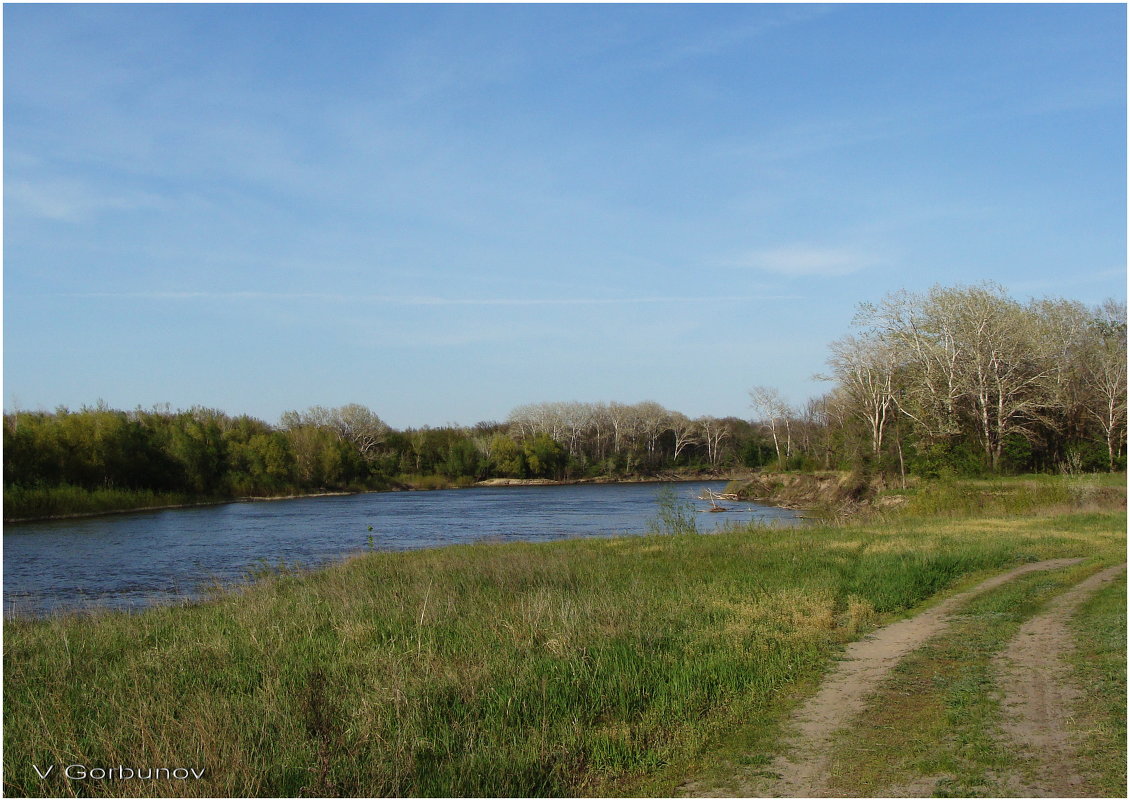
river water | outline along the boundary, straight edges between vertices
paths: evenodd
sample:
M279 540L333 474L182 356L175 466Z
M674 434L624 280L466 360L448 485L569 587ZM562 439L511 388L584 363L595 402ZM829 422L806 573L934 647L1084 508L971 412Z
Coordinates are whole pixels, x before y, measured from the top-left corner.
M266 565L318 567L363 550L404 550L481 542L542 541L579 537L643 534L659 511L658 495L662 487L672 487L680 503L694 503L699 531L712 531L726 524L757 520L795 526L799 519L794 511L748 503L726 503L731 509L724 513L706 513L709 503L695 499L706 488L719 492L725 482L504 487L422 492L381 493L254 502L5 525L3 541L4 615L44 614L93 607L132 609L195 598L217 582L225 584L245 579L248 571Z

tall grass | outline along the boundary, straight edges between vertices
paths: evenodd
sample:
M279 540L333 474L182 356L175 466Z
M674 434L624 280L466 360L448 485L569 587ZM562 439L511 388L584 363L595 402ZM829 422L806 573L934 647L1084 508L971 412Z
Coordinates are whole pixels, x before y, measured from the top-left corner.
M452 478L439 474L420 474L398 474L395 479L396 483L418 490L436 490L456 488L463 488L473 486L475 482L474 478L469 476L461 476Z
M13 520L29 518L44 518L76 514L100 513L178 505L201 500L181 493L158 492L151 490L137 490L106 488L94 490L68 485L46 487L4 486L4 520Z
M924 483L909 490L887 493L908 497L908 504L897 511L899 517L949 518L973 515L1025 515L1037 511L1096 510L1125 505L1126 474L1087 474L1075 476L1030 475L1021 477L974 480L951 480Z
M744 718L763 717L783 694L822 673L843 642L974 574L1041 557L1089 555L1112 561L1124 551L1124 512L1027 519L877 522L854 526L784 531L761 528L695 537L656 536L532 544L474 545L405 553L371 553L319 572L274 576L194 606L6 623L4 789L8 795L266 795L547 796L672 793L678 772ZM59 765L204 768L203 780L117 781L68 780L58 769L42 780L32 766Z

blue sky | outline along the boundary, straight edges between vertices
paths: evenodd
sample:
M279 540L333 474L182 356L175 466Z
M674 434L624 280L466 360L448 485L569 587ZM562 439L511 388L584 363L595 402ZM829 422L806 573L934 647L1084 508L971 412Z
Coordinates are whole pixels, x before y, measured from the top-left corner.
M818 380L830 341L848 332L856 305L897 289L996 280L1020 298L1049 295L1094 302L1126 296L1126 8L1122 5L390 5L5 5L4 9L4 404L11 407L204 405L275 421L285 409L363 402L396 428L502 419L518 404L541 401L655 401L691 415L749 416L747 389L770 384L798 403L829 388Z

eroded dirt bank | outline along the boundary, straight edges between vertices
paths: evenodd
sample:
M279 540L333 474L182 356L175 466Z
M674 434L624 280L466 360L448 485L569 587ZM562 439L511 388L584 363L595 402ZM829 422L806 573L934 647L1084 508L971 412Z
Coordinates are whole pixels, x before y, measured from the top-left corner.
M844 472L818 472L814 473L759 473L748 478L732 481L725 491L737 494L739 498L787 508L802 509L821 508L849 513L874 502L878 491L886 487L883 477L864 478L856 474ZM902 502L902 498L879 499L883 502Z

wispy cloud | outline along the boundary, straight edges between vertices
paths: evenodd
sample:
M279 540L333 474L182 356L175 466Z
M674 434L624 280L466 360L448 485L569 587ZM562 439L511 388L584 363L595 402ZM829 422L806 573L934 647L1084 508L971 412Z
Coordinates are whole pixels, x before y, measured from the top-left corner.
M731 266L756 269L791 277L821 276L832 277L852 274L878 263L878 258L851 248L825 248L806 246L787 246L749 252L729 262Z
M21 210L32 217L65 222L84 222L106 211L133 210L156 207L162 202L158 197L149 193L121 190L108 193L101 192L79 180L65 180L25 181L13 181L5 187L5 199L12 208Z
M777 33L781 29L806 23L834 12L835 6L827 4L756 7L757 18L736 26L712 28L694 37L688 37L682 43L673 45L652 64L656 67L668 67L680 61L712 55L743 45L771 33Z
M720 302L746 302L772 300L802 300L801 295L723 295L704 297L664 296L541 298L452 298L433 296L401 296L299 292L287 293L248 291L219 292L201 291L131 291L127 292L98 292L52 293L54 297L61 297L145 300L204 300L227 301L254 300L277 301L312 301L336 303L360 303L412 307L447 306L492 307L577 306L671 304L716 304Z

